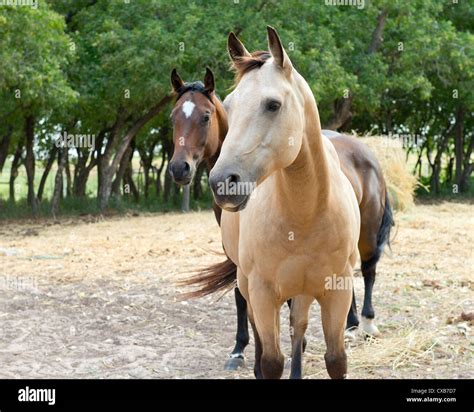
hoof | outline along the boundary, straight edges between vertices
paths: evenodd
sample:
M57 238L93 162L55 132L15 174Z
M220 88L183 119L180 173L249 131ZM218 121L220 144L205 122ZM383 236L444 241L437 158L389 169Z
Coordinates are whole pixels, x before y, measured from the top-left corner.
M362 316L361 322L362 324L362 329L366 337L374 337L376 338L381 336L381 334L374 322L374 319L369 319Z
M226 362L224 366L224 370L237 370L237 369L245 367L245 359L243 355L244 354L231 354L229 358Z
M357 327L353 327L349 329L347 329L345 330L344 335L344 340L347 342L355 342L357 338L357 332L358 328Z

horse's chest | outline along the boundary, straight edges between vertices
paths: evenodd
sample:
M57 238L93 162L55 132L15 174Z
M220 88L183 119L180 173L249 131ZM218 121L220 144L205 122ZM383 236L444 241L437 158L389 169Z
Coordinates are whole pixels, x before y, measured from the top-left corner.
M265 278L268 282L273 283L278 290L284 290L286 294L299 294L309 290L313 291L321 288L326 277L343 271L347 257L340 253L340 244L329 229L323 236L316 230L306 230L296 225L292 227L275 221L264 230L260 228L241 226L239 253L239 262L244 276L255 275Z

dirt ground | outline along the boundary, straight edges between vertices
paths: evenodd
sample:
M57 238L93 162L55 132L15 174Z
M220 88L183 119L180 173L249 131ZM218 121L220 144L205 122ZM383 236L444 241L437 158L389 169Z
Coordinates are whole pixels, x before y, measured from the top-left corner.
M247 350L247 367L232 372L223 370L224 363L233 346L236 321L233 294L179 303L174 281L185 271L221 260L213 251L221 251L219 230L211 210L197 213L103 218L85 217L61 221L60 225L47 222L0 223L0 378L253 378L253 339ZM396 216L397 227L391 250L381 260L374 292L376 319L383 336L376 340L364 340L360 334L356 341L348 343L349 378L473 378L473 322L467 315L474 311L473 247L474 243L473 206L465 203L420 204L410 211ZM323 359L324 347L317 304L314 304L308 334L308 345L304 360L304 375L310 378L328 378ZM282 344L287 357L289 353L288 309L282 308ZM363 282L359 274L355 280L358 303L362 301Z

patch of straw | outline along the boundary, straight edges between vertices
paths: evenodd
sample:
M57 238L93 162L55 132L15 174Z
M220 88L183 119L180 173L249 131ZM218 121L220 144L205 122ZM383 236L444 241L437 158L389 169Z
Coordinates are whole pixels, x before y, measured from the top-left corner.
M399 330L396 335L374 339L370 338L364 341L360 336L355 344L349 345L346 349L349 365L349 377L351 371L367 369L378 369L382 368L391 370L406 369L412 367L418 367L422 364L432 364L434 357L434 348L439 344L434 330L431 334L425 330L423 331L410 327ZM322 344L318 349L322 353L314 353L305 355L306 361L308 362L306 374L307 378L325 378L327 374L323 359L323 355L325 348Z
M365 136L361 138L364 143L368 145L375 154L381 165L387 185L392 206L396 210L404 211L410 208L414 205L414 190L419 184L416 176L411 173L407 165L405 152L401 145L394 144L393 140L383 136Z

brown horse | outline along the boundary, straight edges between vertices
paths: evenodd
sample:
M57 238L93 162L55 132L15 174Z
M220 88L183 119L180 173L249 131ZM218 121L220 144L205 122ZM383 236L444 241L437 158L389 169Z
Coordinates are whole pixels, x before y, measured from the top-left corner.
M182 186L191 182L200 163L205 162L209 173L217 160L223 141L228 129L227 118L222 102L215 94L214 77L212 71L207 67L204 82L197 81L184 83L174 68L171 74L171 82L176 99L172 112L174 152L169 165L169 171L174 181ZM183 282L183 284L190 284L200 287L198 291L189 293L188 297L203 296L235 283L236 277L236 265L228 258L225 262L211 266L198 275ZM225 365L225 369L233 370L244 364L244 350L249 341L247 314L247 305L237 286L234 290L237 312L237 329L235 346ZM213 208L217 221L220 225L221 209L213 201Z

